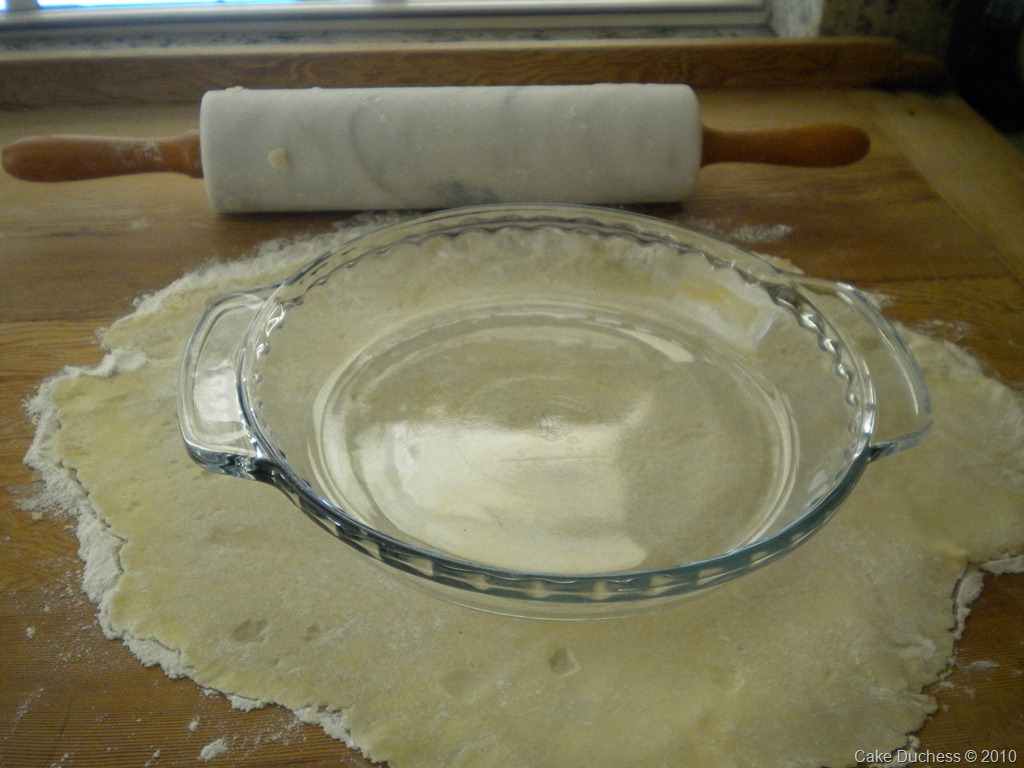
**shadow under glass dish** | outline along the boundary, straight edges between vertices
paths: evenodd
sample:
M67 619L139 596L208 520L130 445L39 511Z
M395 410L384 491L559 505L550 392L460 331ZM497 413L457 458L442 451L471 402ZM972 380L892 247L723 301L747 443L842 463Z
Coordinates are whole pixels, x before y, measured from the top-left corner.
M912 445L928 426L927 395L915 364L888 323L852 288L782 272L727 244L656 219L601 208L546 206L487 206L426 216L368 235L314 262L281 285L226 297L209 310L187 352L180 410L189 452L209 469L271 482L339 538L440 597L483 610L550 618L593 618L633 614L736 577L787 552L827 519L873 458ZM892 406L879 412L879 392Z

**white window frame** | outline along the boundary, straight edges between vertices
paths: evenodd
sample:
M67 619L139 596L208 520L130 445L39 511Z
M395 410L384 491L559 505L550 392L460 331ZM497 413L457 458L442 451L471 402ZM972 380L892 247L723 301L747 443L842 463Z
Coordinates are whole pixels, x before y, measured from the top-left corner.
M186 3L157 6L126 5L64 8L40 7L37 0L7 0L7 10L0 13L0 36L43 33L74 34L117 31L128 35L133 32L232 31L266 29L279 32L326 31L385 32L433 32L487 30L503 32L581 28L622 32L632 29L727 29L765 26L768 22L768 0L302 0L298 2L214 3Z

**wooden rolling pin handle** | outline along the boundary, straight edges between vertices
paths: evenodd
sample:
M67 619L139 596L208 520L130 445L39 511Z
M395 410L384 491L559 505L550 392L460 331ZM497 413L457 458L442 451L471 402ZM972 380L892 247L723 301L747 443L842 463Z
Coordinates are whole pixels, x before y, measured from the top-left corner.
M818 124L742 131L725 131L704 127L701 166L725 162L758 163L806 167L833 167L847 165L862 159L870 150L870 139L864 131L853 126L842 124Z
M4 147L2 155L3 168L10 175L23 180L45 182L83 180L150 172L177 172L196 178L202 178L198 131L191 131L180 136L162 139L99 137L73 135L32 137L16 141Z
M2 164L7 173L22 180L46 182L81 180L153 172L175 172L198 178L203 177L198 131L191 131L176 137L161 139L98 137L72 135L31 137L14 142L3 149ZM870 148L870 138L861 129L841 124L821 124L745 131L725 131L704 127L701 164L740 162L812 167L829 167L850 164L864 157Z

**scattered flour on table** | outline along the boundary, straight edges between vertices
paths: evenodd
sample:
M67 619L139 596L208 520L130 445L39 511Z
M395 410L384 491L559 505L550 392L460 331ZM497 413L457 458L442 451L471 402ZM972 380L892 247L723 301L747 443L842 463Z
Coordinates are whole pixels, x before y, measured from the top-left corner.
M684 225L707 233L714 236L746 246L777 243L786 239L794 230L794 226L782 223L772 224L745 224L735 227L729 227L714 221L698 218L693 218L683 221Z
M220 756L228 752L230 747L228 741L224 738L218 738L203 747L199 754L199 759L205 762L211 761Z
M12 719L12 724L15 724L23 718L30 712L32 708L39 700L45 691L43 687L30 692L21 703L16 710Z
M1000 668L1001 665L997 662L990 660L978 660L962 666L962 669L968 672L985 672Z
M793 226L782 224L774 225L744 225L730 232L727 239L735 240L750 244L767 244L780 242L790 235L793 230Z

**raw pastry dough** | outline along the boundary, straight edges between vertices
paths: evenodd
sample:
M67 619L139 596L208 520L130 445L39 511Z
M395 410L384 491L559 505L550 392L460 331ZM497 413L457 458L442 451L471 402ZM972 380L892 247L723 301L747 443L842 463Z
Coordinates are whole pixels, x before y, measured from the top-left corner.
M223 293L276 280L331 244L322 239L267 247L259 258L188 276L142 304L108 331L103 342L113 351L99 371L65 374L46 386L35 404L42 419L29 461L47 472L51 490L76 482L89 494L79 513L88 588L109 636L123 639L145 661L234 696L282 704L393 767L549 768L647 766L853 766L855 751L901 748L935 705L921 690L948 666L956 629L952 599L966 567L1024 548L1024 407L1010 390L982 376L977 366L953 346L908 333L932 389L937 424L924 445L875 464L833 521L794 554L751 576L657 614L610 621L559 623L497 617L449 605L397 583L306 520L279 492L255 483L211 474L192 464L182 447L174 405L183 345L208 302Z

